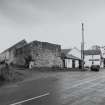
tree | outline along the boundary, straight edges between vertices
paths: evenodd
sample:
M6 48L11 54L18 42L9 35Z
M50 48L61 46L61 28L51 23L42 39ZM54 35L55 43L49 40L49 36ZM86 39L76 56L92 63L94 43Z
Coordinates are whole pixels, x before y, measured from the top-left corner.
M94 50L101 50L99 45L93 45L91 48Z

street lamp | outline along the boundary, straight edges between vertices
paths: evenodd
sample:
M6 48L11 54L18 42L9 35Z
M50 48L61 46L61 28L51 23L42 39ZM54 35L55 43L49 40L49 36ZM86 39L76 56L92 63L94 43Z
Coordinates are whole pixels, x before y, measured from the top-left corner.
M84 70L84 23L82 23L82 36L81 49L81 54L82 66L82 70Z

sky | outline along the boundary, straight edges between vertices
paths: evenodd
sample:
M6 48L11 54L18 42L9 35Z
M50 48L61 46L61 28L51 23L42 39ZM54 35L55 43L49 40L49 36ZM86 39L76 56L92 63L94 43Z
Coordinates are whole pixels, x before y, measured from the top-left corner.
M93 45L98 45L102 46L105 45L105 0L0 0L0 52L1 52L19 41L23 39L25 39L29 42L35 40L59 44L64 48L69 48L78 47L80 50L81 40L81 33L82 35L81 28L81 24L83 21L85 32L84 31L85 39L85 48L88 48Z

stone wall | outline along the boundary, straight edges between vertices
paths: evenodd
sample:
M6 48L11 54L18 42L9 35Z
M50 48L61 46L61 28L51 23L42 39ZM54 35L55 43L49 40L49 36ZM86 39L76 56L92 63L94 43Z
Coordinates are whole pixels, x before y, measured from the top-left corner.
M7 63L9 63L13 62L16 54L16 50L21 47L27 44L28 43L24 40L21 41L17 43L11 47L7 49L0 54L0 61L6 60Z
M34 67L61 67L62 65L62 61L60 57L61 55L61 46L59 45L49 43L45 42L34 41L30 43L18 49L17 48L16 55L18 59L18 56L22 56L20 58L22 57L23 58L31 57L32 59L30 60L34 61Z

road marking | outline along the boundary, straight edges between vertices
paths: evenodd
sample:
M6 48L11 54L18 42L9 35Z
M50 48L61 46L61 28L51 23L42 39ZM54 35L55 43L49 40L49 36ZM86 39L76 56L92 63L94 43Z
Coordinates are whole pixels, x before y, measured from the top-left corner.
M86 81L83 80L83 82L81 82L70 87L69 89L78 87L79 86L93 81L100 79L105 78L105 76L100 77L102 78L97 78L90 80L92 79L90 79Z
M92 88L100 84L100 85L103 85L101 84L103 82L95 84L87 88L83 89L80 91L79 92L82 92ZM82 98L82 101L84 101L91 98L87 96ZM73 104L70 105L77 105L80 102L80 100L77 100ZM93 90L95 92L95 90ZM92 90L91 90L92 91ZM78 92L77 93L78 93ZM73 95L73 94L72 95Z
M24 100L11 104L9 105L18 105L24 103L28 101L34 100L42 97L48 96L50 93L48 91L48 93L38 96Z
M90 81L90 82L97 79L100 79L96 77L98 76L94 76L91 78L89 77L85 79L78 80L78 82L76 79L76 83L75 81L72 85L71 83L72 87L71 88L74 86L75 88L77 85L81 85L88 81ZM105 76L101 76L104 77L105 77ZM94 77L94 78L93 79L93 77ZM68 87L68 89L69 89L69 88Z

